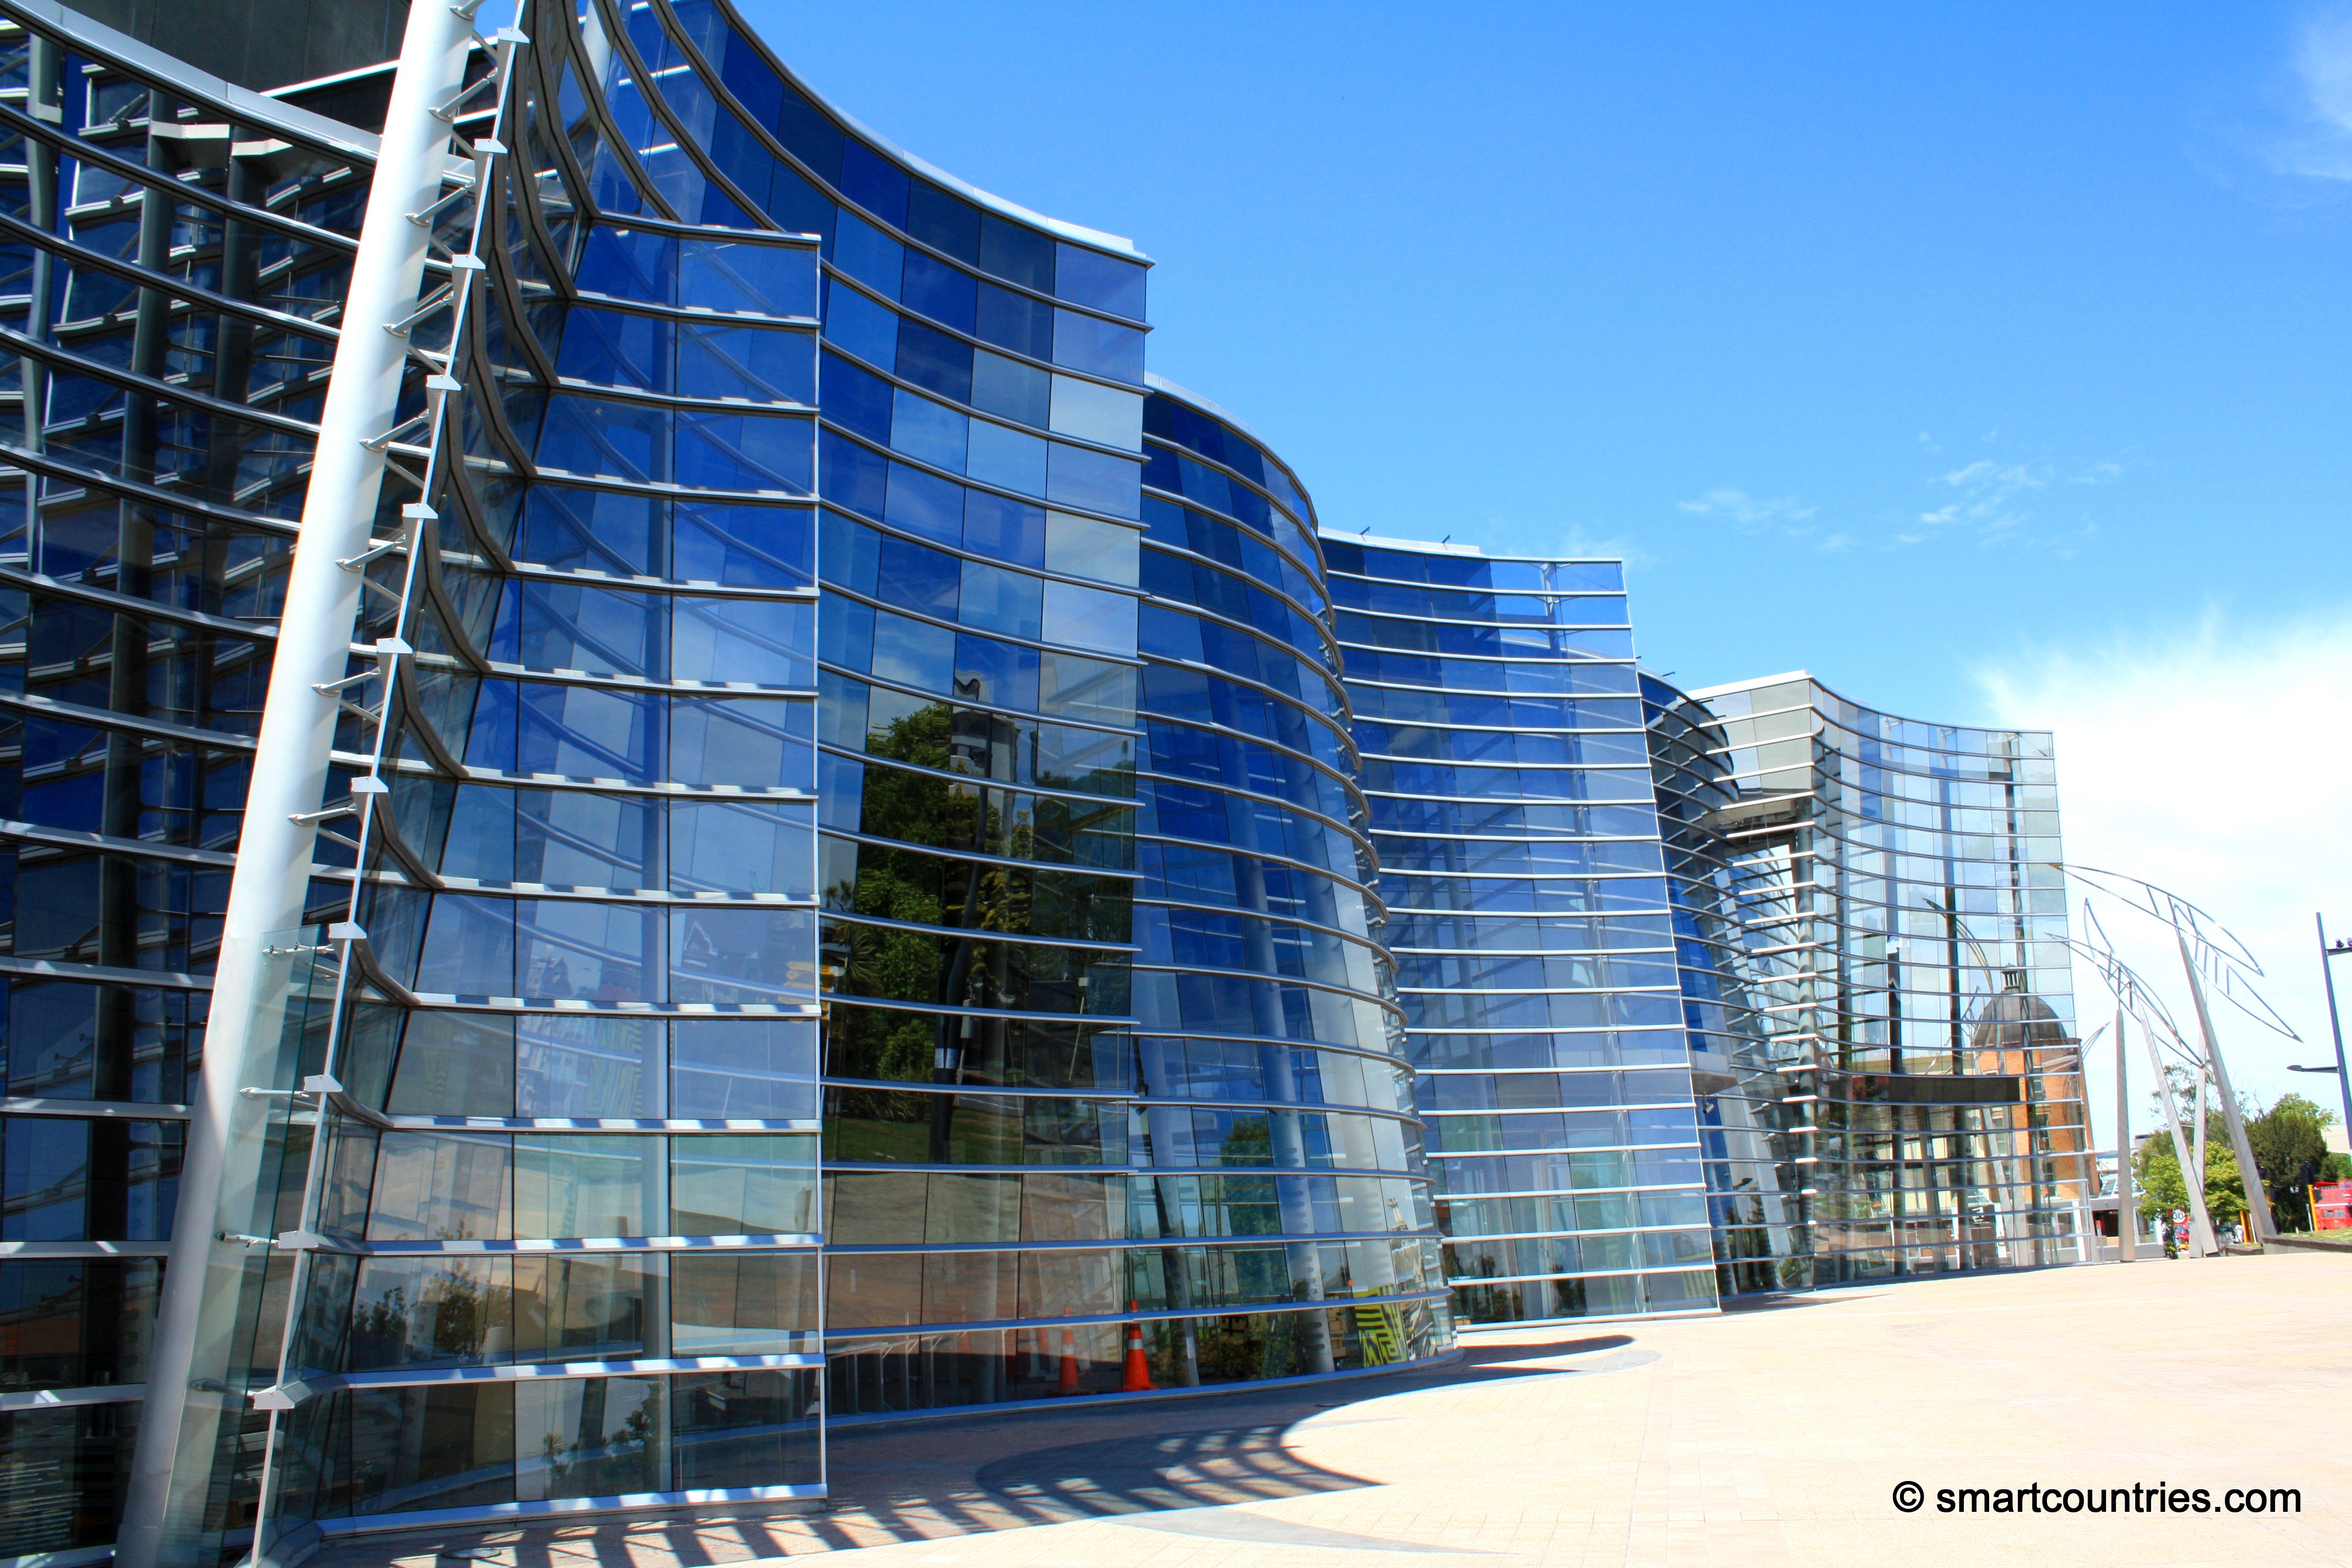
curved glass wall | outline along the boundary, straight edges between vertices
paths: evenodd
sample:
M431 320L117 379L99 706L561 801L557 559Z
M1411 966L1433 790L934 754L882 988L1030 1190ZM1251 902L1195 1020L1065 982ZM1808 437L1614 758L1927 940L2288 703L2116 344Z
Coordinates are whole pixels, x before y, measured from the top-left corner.
M1699 726L1719 764L1709 772L1737 794L1707 812L1738 921L1741 977L1762 1018L1763 1063L1783 1074L1792 1111L1782 1136L1806 1194L1815 1282L2084 1260L2092 1243L2084 1205L2095 1191L2074 1023L2053 755L2050 734L1927 724L1862 708L1801 674L1694 692L1718 728ZM1778 1247L1769 1212L1758 1237Z
M1137 1273L1161 1287L1167 1311L1263 1305L1261 1316L1201 1318L1165 1325L1178 1384L1357 1369L1422 1359L1451 1347L1452 1332L1393 978L1381 946L1370 849L1311 505L1279 461L1213 408L1163 385L1147 403L1141 646L1145 743L1137 845L1136 983L1143 1136L1132 1220Z
M199 1067L219 928L296 520L301 510L341 291L366 199L369 138L196 73L162 76L40 18L0 5L0 339L15 361L0 399L0 1557L66 1564L107 1557L134 1443L176 1196L190 1079Z
M356 702L337 741L349 784L383 790L355 851L324 835L320 858L357 862L348 918L366 934L324 1058L339 1085L308 1187L309 1232L275 1403L270 1530L344 1533L418 1514L523 1517L725 1496L751 1502L822 1496L817 814L817 245L687 205L642 123L616 142L604 114L646 110L652 14L535 7L497 120L479 203L451 199L454 292L401 328L419 365L375 537L410 546L373 551L356 642L406 650L377 730ZM429 401L422 373L438 367L457 388Z
M1817 1172L1800 1134L1812 1123L1812 1079L1799 1073L1812 1058L1797 1022L1758 999L1803 968L1803 953L1783 946L1768 921L1750 936L1735 868L1738 791L1728 772L1722 726L1704 706L1645 670L1641 684L1702 1150L1719 1297L1807 1289L1813 1281L1807 1205Z
M1717 1299L1672 920L1620 564L1488 558L1465 547L1324 536L1388 923L1457 1312L1465 1321L1499 1322L1714 1310Z

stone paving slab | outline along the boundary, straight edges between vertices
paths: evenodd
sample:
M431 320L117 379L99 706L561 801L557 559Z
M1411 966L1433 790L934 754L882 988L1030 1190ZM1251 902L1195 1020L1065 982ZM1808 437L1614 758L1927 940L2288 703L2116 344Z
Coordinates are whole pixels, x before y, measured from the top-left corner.
M818 1516L699 1518L347 1542L313 1560L319 1568L435 1568L435 1549L481 1547L499 1568L711 1568L845 1551L844 1564L1135 1564L1159 1568L1398 1568L1524 1563L1894 1568L1983 1561L2113 1563L2352 1563L2352 1259L2303 1251L1927 1279L1830 1292L1717 1318L1475 1334L1462 1364L1441 1372L1232 1396L836 1430L831 1510ZM2126 1488L2208 1489L2217 1512L1943 1513L1938 1489ZM2225 1514L2218 1506L2228 1488L2299 1489L2300 1512ZM1926 1489L1920 1511L1900 1512L1893 1494L1906 1480Z

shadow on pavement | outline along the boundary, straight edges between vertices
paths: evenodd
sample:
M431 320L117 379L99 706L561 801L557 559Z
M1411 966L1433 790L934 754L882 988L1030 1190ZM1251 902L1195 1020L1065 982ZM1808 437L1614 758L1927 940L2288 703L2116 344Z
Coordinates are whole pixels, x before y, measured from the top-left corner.
M1284 1437L1297 1424L1365 1402L1429 1387L1508 1379L1604 1373L1655 1361L1655 1352L1628 1350L1628 1334L1468 1345L1448 1363L1421 1371L1171 1400L1092 1403L1081 1397L1048 1409L962 1412L956 1418L835 1426L830 1441L831 1502L824 1513L728 1517L712 1513L604 1524L342 1543L320 1555L308 1568L372 1568L395 1560L420 1567L433 1554L464 1552L490 1568L690 1568L989 1531L1081 1519L1173 1512L1358 1489L1379 1482L1318 1467L1290 1453Z

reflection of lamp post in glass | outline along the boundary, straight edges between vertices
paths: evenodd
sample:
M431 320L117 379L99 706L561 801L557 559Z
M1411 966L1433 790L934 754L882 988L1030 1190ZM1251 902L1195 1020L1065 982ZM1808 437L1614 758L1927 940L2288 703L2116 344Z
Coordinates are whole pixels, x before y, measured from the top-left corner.
M2337 1076L2347 1138L2352 1138L2352 1074L2347 1074L2342 1035L2332 976L2331 958L2352 952L2352 942L2339 942L2330 945L2325 931L2324 916L2315 914L2336 1063L2333 1068L2290 1065L2289 1071L2313 1073L2332 1073Z

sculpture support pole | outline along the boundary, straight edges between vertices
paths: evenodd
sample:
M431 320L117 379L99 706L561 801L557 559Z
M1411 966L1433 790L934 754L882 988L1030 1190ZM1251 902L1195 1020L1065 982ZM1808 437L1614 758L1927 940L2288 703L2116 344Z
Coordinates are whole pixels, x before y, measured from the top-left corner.
M2247 1208L2249 1238L2257 1248L2278 1234L2259 1170L2247 1138L2234 1092L2216 1037L2203 985L2188 949L2184 934L2176 927L2176 939L2189 984L2208 1062L2213 1071L2224 1117L2240 1167Z
M2128 1263L2136 1260L2137 1227L2127 1090L2127 1060L2125 1013L2119 1002L2115 1021L2116 1043L2116 1107L2117 1171L2116 1190L2119 1262Z
M2165 1076L2153 1031L2144 1029L2143 1036L2158 1096L2164 1107L2191 1215L2191 1237L2196 1256L2207 1256L2219 1249L2202 1196L2202 1172L2191 1165L2191 1149L2178 1115L2178 1106Z

